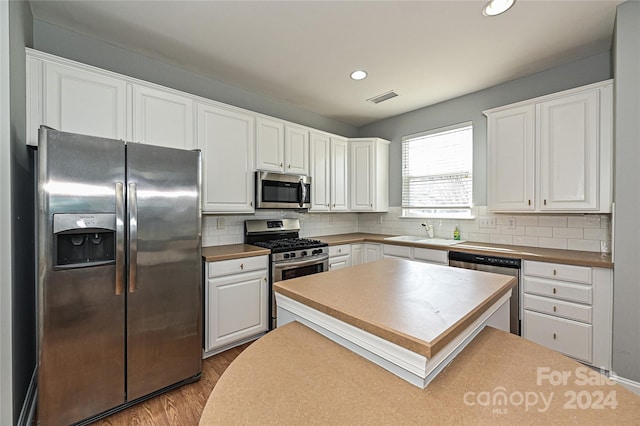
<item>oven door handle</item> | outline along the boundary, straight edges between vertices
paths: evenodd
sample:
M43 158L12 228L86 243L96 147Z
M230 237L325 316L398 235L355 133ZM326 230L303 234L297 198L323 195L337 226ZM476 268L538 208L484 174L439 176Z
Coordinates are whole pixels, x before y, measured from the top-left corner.
M318 256L314 256L313 258L302 260L291 260L282 262L274 263L273 265L274 269L285 270L300 267L306 266L323 262L329 258L328 254Z

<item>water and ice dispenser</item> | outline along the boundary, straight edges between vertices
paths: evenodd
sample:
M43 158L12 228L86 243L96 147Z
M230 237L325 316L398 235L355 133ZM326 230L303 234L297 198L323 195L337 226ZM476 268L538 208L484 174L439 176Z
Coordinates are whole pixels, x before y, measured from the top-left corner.
M116 227L115 214L55 214L53 218L54 249L53 264L54 269L62 269L94 266L115 263L116 238L115 231Z

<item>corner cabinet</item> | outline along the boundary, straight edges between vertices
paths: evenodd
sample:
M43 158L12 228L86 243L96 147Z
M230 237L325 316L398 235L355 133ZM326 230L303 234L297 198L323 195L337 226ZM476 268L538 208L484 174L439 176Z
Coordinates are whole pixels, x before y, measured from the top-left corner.
M260 170L291 174L309 175L309 130L303 127L291 125L282 121L257 116L256 123L256 169Z
M360 138L349 140L350 152L350 209L354 212L383 212L388 211L388 192L389 148L390 142L379 138Z
M484 112L488 119L488 209L497 212L564 212L607 213L611 212L612 190L612 80L565 91Z
M348 139L319 132L310 132L310 175L312 179L311 212L343 212L349 210L348 186Z
M268 330L268 281L268 256L253 257L205 263L205 272L207 276L205 290L205 321L204 330L205 338L204 347L205 357L210 356L259 337Z
M253 169L254 159L254 117L241 111L212 104L197 103L197 146L202 152L202 209L204 213L210 212L237 213L254 213L254 173Z

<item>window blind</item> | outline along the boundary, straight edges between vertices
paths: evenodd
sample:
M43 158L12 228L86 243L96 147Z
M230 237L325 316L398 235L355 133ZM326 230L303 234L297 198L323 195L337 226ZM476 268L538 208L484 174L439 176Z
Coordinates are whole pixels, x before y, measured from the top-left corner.
M472 155L473 131L470 122L407 137L402 140L402 209L446 211L471 208L472 203Z

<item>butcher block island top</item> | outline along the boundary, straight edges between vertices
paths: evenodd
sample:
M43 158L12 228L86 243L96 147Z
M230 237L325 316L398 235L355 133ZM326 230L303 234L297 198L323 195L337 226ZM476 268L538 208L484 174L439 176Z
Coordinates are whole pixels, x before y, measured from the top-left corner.
M508 276L389 258L353 267L274 283L278 308L278 326L294 321L299 321L419 387L425 387L487 323L508 330L509 298L516 279Z

